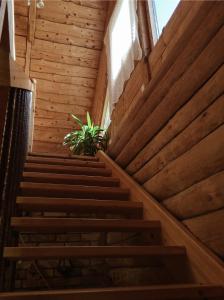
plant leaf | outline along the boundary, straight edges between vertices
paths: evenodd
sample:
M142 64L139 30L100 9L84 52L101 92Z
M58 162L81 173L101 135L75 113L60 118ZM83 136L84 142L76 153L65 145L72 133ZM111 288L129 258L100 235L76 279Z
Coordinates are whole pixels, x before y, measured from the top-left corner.
M92 122L88 111L87 114L87 123L88 127L92 127Z
M72 118L80 125L81 128L83 125L82 121L77 117L75 115L71 114Z

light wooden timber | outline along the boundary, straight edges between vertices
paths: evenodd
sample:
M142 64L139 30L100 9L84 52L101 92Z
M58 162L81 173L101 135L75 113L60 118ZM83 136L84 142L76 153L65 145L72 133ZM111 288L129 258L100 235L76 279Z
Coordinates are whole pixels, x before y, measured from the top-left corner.
M139 176L144 176L143 174L146 167L143 166L157 153L176 136L183 130L210 105L224 92L224 66L221 66L219 70L208 80L194 96L188 101L160 131L138 154L127 167L126 169L129 174L133 174L136 173L135 178L137 181ZM136 172L139 170L139 173Z
M224 184L223 186L224 178L224 171L221 171L193 185L187 189L180 193L163 201L163 205L175 216L182 220L199 216L204 215L217 210L224 208Z
M219 150L224 147L224 125L220 125L215 131L211 133L189 150L167 165L164 169L149 180L144 183L144 188L160 200L170 197L190 187L195 183L205 179L215 173L223 170L224 160L224 152ZM170 175L175 173L175 176Z
M194 120L178 135L174 138L146 164L141 168L142 169L133 176L139 182L143 183L149 180L159 172L171 162L189 150L195 145L205 138L209 134L217 128L224 123L224 95L222 95L210 106L205 110Z
M85 289L63 290L40 291L18 292L5 292L0 294L0 299L5 300L43 300L47 299L52 300L74 300L72 299L81 300L103 300L107 299L108 300L120 299L137 300L135 299L144 300L152 299L159 300L165 300L169 299L176 300L188 300L192 299L199 300L207 299L214 300L222 300L224 292L223 291L223 287L217 285L213 285L185 284L177 284L179 285L140 286L130 287L132 286L124 287L101 288L95 289Z

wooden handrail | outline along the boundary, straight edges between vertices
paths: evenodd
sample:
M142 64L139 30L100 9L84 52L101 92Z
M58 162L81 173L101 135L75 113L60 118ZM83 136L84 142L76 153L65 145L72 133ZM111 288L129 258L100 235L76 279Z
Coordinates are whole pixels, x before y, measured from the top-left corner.
M14 1L10 0L2 0L0 10L0 70L0 86L16 87L32 91L33 86L31 81L29 77L28 77L20 66L16 64L15 60L16 56L15 47L15 35L14 12Z

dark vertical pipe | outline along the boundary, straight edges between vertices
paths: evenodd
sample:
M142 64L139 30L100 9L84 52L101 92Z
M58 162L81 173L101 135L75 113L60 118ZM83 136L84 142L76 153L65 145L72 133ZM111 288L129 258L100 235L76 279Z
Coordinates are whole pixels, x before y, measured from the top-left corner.
M3 256L4 246L16 246L18 243L17 235L10 229L10 217L16 215L16 196L19 190L19 183L21 179L24 162L28 146L28 134L29 130L28 126L29 122L31 103L31 92L24 90L15 88L11 88L8 103L5 121L4 131L1 148L0 165L1 204L1 229L0 251L1 258L0 265L0 278L1 290L12 290L13 288L15 272L15 264L6 261Z

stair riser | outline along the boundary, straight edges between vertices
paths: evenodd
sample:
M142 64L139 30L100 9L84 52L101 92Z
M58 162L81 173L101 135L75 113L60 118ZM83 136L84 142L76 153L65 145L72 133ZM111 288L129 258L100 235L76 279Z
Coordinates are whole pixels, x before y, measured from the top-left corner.
M114 246L104 246L94 247L96 246L86 247L82 246L80 247L6 247L4 251L4 257L10 260L22 260L45 259L74 258L114 258L143 257L147 257L151 259L159 258L166 259L164 258L170 259L173 257L177 259L182 258L184 263L186 259L186 253L185 248L181 247L172 247L148 246Z
M58 176L59 177L55 177L45 176L48 174L44 173L42 175L38 177L34 175L28 175L24 174L23 177L23 181L28 182L47 183L69 184L74 185L78 185L97 186L114 187L118 187L119 185L119 180L114 180L109 178L107 178L111 180L103 180L105 179L99 180L94 180L94 176L93 179L73 179L65 178Z
M114 220L109 219L105 220L101 219L90 219L68 218L46 218L24 217L12 217L11 220L11 226L14 230L22 232L55 232L53 233L62 232L146 232L150 234L154 234L160 235L160 223L155 221L131 220L124 220L120 219Z
M97 191L99 192L89 191L84 191L86 190L81 191L53 190L37 189L33 188L31 189L27 188L25 189L20 189L20 195L23 196L33 196L54 197L75 198L81 198L86 199L84 198L93 199L98 199L113 200L111 199L118 200L125 200L125 201L129 199L129 195L126 193L118 193L108 192L108 193Z
M62 159L58 159L42 158L44 157L38 158L34 158L30 157L25 161L28 163L32 163L52 165L72 166L88 167L99 168L104 168L105 166L105 164L101 162L88 161L78 160Z
M106 289L97 289L65 291L55 291L25 292L21 292L12 294L8 293L0 294L0 299L3 300L71 300L119 300L123 299L128 300L173 300L223 300L223 288L219 287L184 287L180 285L180 287L176 286L174 287L167 287L162 286L154 287L138 287Z
M98 161L100 160L96 157L91 156L75 155L71 155L71 153L68 153L68 155L57 154L41 153L37 153L33 152L28 154L27 158L28 157L35 158L33 157L43 158L47 158L66 159L64 160L69 159L67 160L76 159L86 161Z
M143 207L137 203L126 201L107 200L103 199L99 201L97 200L82 199L64 198L55 198L21 197L17 197L17 209L21 210L33 212L37 211L54 212L92 213L101 214L120 214L126 216L130 216L134 219L142 218L143 214Z
M70 205L61 205L49 204L47 205L43 203L42 205L17 204L17 208L21 211L32 212L55 212L76 213L84 213L113 214L117 214L131 217L133 219L141 219L143 215L143 213L142 209L135 210L129 209L124 209L122 210L114 208L115 209L107 209L91 207L78 207ZM103 201L107 201L108 200L100 199ZM82 200L85 201L85 199Z
M111 176L111 174L112 174L110 170L102 168L84 168L84 167L62 168L52 167L48 165L36 166L32 165L32 166L26 164L23 171L32 172L50 173L65 174L81 175L98 176Z

